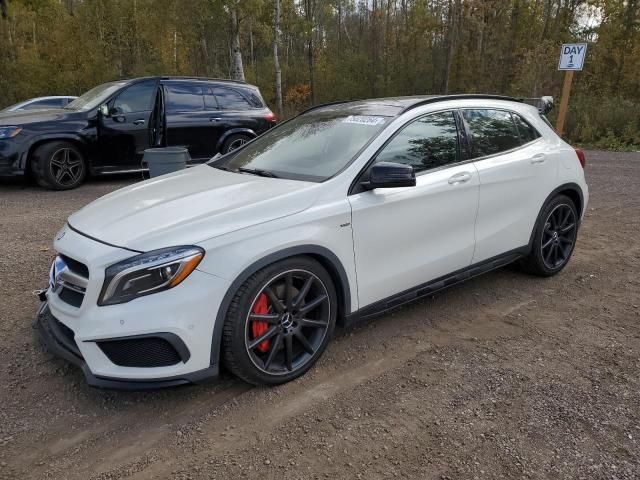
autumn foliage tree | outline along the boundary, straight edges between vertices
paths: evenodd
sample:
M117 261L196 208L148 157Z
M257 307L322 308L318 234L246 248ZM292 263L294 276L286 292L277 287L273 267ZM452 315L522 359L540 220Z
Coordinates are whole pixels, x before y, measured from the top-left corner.
M313 103L377 96L471 92L497 93L528 97L559 94L563 75L556 70L560 43L585 40L589 45L584 71L576 75L566 134L575 141L623 148L640 142L640 0L59 0L0 0L0 107L36 95L79 94L101 82L124 77L170 74L241 78L260 87L268 103L276 110L279 84L286 116Z

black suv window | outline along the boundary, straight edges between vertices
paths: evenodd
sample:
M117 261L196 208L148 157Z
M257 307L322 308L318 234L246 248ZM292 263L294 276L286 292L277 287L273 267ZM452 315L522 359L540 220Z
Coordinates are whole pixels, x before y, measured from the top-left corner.
M429 115L418 119L403 128L383 149L376 157L376 162L393 162L412 165L416 172L444 166L458 161L458 141L457 128L453 112L449 111Z
M512 116L516 124L521 140L522 144L525 144L536 139L540 137L539 132L518 114L512 113Z
M237 91L230 88L218 87L213 87L213 91L217 99L220 108L231 110L246 110L252 108L252 106L246 98Z
M151 104L152 98L155 98L156 85L156 81L146 81L137 83L127 88L116 97L113 106L120 113L124 113L148 111L151 110Z
M520 146L520 138L514 122L511 116L510 112L501 110L481 109L464 109L463 114L464 118L471 132L473 158L477 158L495 154L509 150Z
M164 85L167 93L166 106L168 112L177 112L200 111L204 109L203 92L202 87L197 85L176 84Z

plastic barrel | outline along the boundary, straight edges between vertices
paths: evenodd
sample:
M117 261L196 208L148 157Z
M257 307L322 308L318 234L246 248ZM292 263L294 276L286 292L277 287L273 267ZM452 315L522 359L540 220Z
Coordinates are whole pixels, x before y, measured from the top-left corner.
M151 178L181 170L186 168L187 162L190 158L188 150L182 147L168 147L164 148L151 148L144 151L143 161L148 165L149 170L149 174Z

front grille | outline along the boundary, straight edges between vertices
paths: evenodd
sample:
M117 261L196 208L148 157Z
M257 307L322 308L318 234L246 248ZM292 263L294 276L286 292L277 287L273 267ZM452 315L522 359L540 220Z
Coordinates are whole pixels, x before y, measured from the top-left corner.
M89 271L87 266L81 262L62 254L58 255L64 260L70 270L80 276L87 279L89 278Z
M84 298L89 278L89 272L88 268L84 263L62 254L58 254L58 258L64 263L56 274L56 281L55 290L61 300L74 307L79 308ZM53 265L57 265L56 261Z
M84 297L84 293L73 290L63 285L62 289L58 293L60 299L69 304L77 308L81 306Z
M172 344L163 338L157 337L147 337L143 338L121 339L96 342L111 362L119 366L128 367L162 367L174 365L178 363L182 360L179 354Z

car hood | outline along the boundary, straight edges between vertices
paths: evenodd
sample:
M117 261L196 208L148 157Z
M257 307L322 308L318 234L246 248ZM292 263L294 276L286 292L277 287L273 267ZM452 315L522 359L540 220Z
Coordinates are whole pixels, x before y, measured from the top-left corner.
M33 110L6 112L0 112L0 126L5 126L14 125L21 126L38 123L64 120L78 117L79 113L75 111L62 109L46 109L42 110Z
M71 227L84 234L104 242L138 251L148 251L163 247L198 243L210 238L300 212L310 206L315 198L316 183L262 177L223 171L205 164L129 186L97 199L69 217L68 222Z

